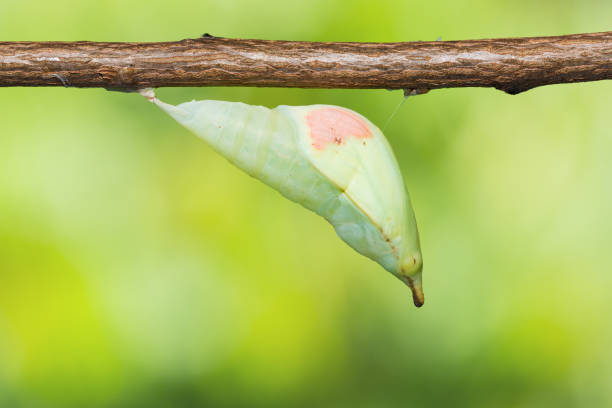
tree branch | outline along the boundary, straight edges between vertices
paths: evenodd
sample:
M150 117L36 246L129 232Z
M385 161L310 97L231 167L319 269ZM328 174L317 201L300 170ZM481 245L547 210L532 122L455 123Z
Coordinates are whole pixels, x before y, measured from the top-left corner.
M550 37L423 42L379 43L301 42L217 38L209 35L196 39L158 43L49 42L0 42L0 86L42 86L101 87L109 89L128 90L150 87L189 86L258 86L320 88L377 88L413 90L419 93L431 89L457 87L493 87L514 95L541 85L612 79L612 32Z

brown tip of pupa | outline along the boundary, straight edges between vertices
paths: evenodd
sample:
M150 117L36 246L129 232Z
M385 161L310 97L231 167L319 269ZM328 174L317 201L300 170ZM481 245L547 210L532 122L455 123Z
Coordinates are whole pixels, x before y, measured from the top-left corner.
M415 278L406 277L406 282L410 288L412 292L414 305L419 308L423 306L424 302L424 295L422 286L422 282L420 276L413 277Z

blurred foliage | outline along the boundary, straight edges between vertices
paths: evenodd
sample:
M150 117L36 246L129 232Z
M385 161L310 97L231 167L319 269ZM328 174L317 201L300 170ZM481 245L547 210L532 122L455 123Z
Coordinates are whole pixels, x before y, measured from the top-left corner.
M612 82L548 86L513 97L491 89L440 90L408 99L386 130L401 166L419 220L425 263L425 308L413 309L408 289L377 265L343 245L326 222L239 171L141 97L101 90L0 88L0 407L294 407L544 407L612 406L612 259L610 255L612 220L612 120L610 115ZM207 31L215 36L303 40L393 41L552 35L610 30L612 3L604 0L423 2L419 1L164 1L0 1L0 40L83 40L156 41L196 37ZM158 90L159 95L170 102L210 98L266 105L327 103L351 107L381 126L402 99L400 91L199 88Z

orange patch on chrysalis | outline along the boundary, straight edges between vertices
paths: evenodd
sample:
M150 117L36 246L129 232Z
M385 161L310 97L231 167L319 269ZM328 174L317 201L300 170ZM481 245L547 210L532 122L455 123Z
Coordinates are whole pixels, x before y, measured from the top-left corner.
M306 119L308 125L310 129L310 135L313 147L318 150L323 150L328 144L333 143L340 145L344 143L349 137L354 137L358 139L364 139L373 137L366 123L356 115L348 111L334 108L323 108L313 110L307 114Z

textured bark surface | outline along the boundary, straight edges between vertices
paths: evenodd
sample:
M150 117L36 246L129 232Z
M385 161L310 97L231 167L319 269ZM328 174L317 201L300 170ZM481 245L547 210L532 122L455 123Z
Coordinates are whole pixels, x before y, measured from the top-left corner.
M149 87L194 86L252 86L318 88L377 88L413 90L418 93L430 89L456 87L492 87L514 94L542 85L612 79L612 32L551 37L422 42L384 43L297 42L216 38L206 35L201 38L159 43L47 42L0 42L0 86L41 86L102 87L110 89L127 90Z

